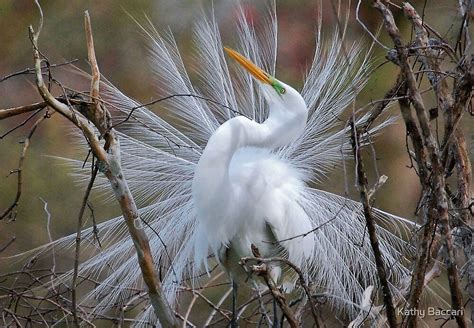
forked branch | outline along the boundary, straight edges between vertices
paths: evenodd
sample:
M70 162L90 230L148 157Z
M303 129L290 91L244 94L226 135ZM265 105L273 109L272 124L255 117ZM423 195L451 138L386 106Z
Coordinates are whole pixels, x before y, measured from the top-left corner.
M38 48L38 41L42 23L42 16L40 27L36 33L30 25L30 34L33 45L37 89L47 105L65 117L83 132L94 156L98 159L101 172L107 177L122 211L123 216L135 246L140 267L144 281L148 289L148 294L156 315L164 327L177 327L177 321L171 307L163 295L162 288L157 276L149 243L148 238L143 228L134 199L130 191L121 167L120 158L120 146L116 132L112 127L110 115L104 104L100 100L99 95L100 75L95 55L89 15L85 12L85 21L89 59L92 67L92 80L90 93L91 101L86 111L79 111L74 108L69 101L62 103L53 97L43 79L41 70L43 57ZM105 138L105 144L101 145L100 138Z

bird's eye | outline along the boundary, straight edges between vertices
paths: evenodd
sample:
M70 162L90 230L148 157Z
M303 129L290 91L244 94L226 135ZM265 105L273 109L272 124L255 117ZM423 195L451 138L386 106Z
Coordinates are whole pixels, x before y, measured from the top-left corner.
M282 94L282 95L286 93L286 89L284 88L280 88L280 94Z

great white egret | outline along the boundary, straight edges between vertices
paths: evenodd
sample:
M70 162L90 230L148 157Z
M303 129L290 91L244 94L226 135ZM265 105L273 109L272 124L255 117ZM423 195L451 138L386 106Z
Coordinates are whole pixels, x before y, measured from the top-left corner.
M304 192L304 173L292 166L290 162L273 153L273 150L290 145L303 134L308 116L308 109L303 98L296 90L266 73L236 51L226 48L227 53L236 60L254 76L269 107L269 115L261 124L243 116L235 117L226 121L212 134L199 160L193 177L192 198L197 213L196 264L200 263L207 258L210 249L235 278L236 273L243 271L239 264L239 259L246 256L252 256L251 244L255 245L264 257L274 256L283 251L293 263L299 266L310 259L315 247L314 234L297 237L311 231L313 227L307 214L298 202ZM276 241L289 239L295 237L278 245Z
M368 60L358 43L344 47L338 32L327 42L323 42L318 28L315 54L301 92L274 78L277 52L277 23L274 5L272 3L257 32L240 8L234 47L244 56L232 50L226 51L246 69L229 72L222 41L215 19L203 16L196 24L194 38L196 48L194 77L200 81L199 89L193 85L172 35L161 36L153 27L142 27L151 42L151 60L161 95L198 95L214 102L191 96L173 97L165 105L173 119L169 122L144 107L134 110L133 117L119 126L123 169L133 193L141 206L140 213L160 270L168 299L173 303L182 285L203 271L213 253L232 275L239 270L238 259L244 255L251 255L250 246L254 243L265 257L280 252L300 268L336 309L352 314L358 313L357 304L368 286L377 284L377 276L371 248L365 234L365 223L360 204L340 196L311 187L323 181L328 171L339 165L350 152L347 127L338 118L366 83ZM83 301L98 300L96 311L104 311L131 295L135 289L143 287L134 252L134 248L121 217L98 224L102 248L80 265L80 273L101 281ZM405 242L386 227L397 225L400 219L375 209L373 214L385 224L378 227L381 251L390 267L390 279L394 283L408 274L400 259ZM119 120L141 105L108 84L101 87L103 98L117 109L114 119ZM65 249L74 245L74 234L46 246ZM98 249L92 227L83 233L89 244L89 249ZM88 179L88 170L81 170L82 160L70 160L81 179ZM144 322L155 320L151 307L147 306L138 316ZM103 191L109 190L108 182L104 179L98 181L96 188ZM387 121L373 127L368 133L373 134L386 125ZM275 267L271 272L277 280L280 271Z

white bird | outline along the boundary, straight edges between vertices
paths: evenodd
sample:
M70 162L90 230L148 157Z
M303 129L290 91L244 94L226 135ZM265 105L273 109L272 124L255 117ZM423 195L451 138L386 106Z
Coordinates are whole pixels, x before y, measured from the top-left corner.
M314 234L297 237L314 229L310 219L298 201L305 192L304 173L297 170L290 162L272 152L278 148L290 145L298 139L304 132L308 116L308 109L303 98L296 90L266 73L251 62L233 50L226 48L227 53L241 64L254 76L269 107L269 115L261 124L243 116L235 117L226 121L212 134L199 160L194 174L192 192L192 200L197 213L196 245L195 250L196 264L202 263L208 256L209 250L218 255L219 261L226 267L233 278L239 273L245 277L243 269L239 264L240 257L252 256L251 245L255 245L264 257L276 256L283 251L293 263L300 267L309 261L315 248ZM278 241L294 237L280 244Z
M378 281L371 248L366 234L364 217L359 203L312 187L325 181L327 171L339 166L350 153L348 130L338 117L353 100L365 84L369 65L367 57L358 44L344 48L337 31L329 42L323 42L318 27L315 54L301 92L274 78L277 49L277 23L274 5L271 3L267 16L260 21L260 33L246 19L242 9L238 18L235 46L245 57L232 50L226 51L247 70L235 69L230 73L215 17L202 17L196 24L194 36L197 64L194 73L198 87L192 83L172 35L161 36L154 28L142 28L151 41L151 59L160 95L191 94L215 101L211 102L195 97L174 97L163 104L174 118L168 122L145 107L134 111L132 119L121 125L122 165L132 191L141 206L140 213L158 266L163 275L163 285L169 300L175 304L181 286L209 266L210 256L214 254L234 278L239 272L238 258L251 255L251 244L256 245L263 256L283 255L302 269L306 276L327 298L336 310L355 315L364 290ZM98 225L102 248L80 265L80 273L102 281L86 298L85 302L99 298L96 311L106 311L111 305L129 298L133 288L143 288L132 244L122 218L118 217ZM384 258L390 266L390 278L394 285L409 273L400 261L406 243L387 227L397 228L401 219L374 209L374 215L384 224L377 229ZM127 116L133 108L140 105L111 85L102 85L102 97L116 108L115 119ZM73 235L59 240L46 247L74 247ZM83 160L70 160L81 179L87 180L89 171L80 169ZM98 249L91 226L83 234L89 242L89 249ZM144 322L155 319L151 307L147 305L138 318ZM109 189L107 180L101 179L95 188L104 191ZM385 121L368 132L372 134L391 122ZM278 280L279 270L275 267L272 273Z

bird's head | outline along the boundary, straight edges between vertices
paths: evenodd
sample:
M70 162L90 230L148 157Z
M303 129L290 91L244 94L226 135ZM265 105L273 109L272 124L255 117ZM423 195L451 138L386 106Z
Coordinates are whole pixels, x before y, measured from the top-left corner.
M226 47L224 48L228 55L234 59L252 75L260 85L265 98L270 105L270 110L277 111L282 114L304 116L304 120L305 122L308 114L308 109L305 102L300 93L290 86L278 80L257 66L251 61L232 49Z

